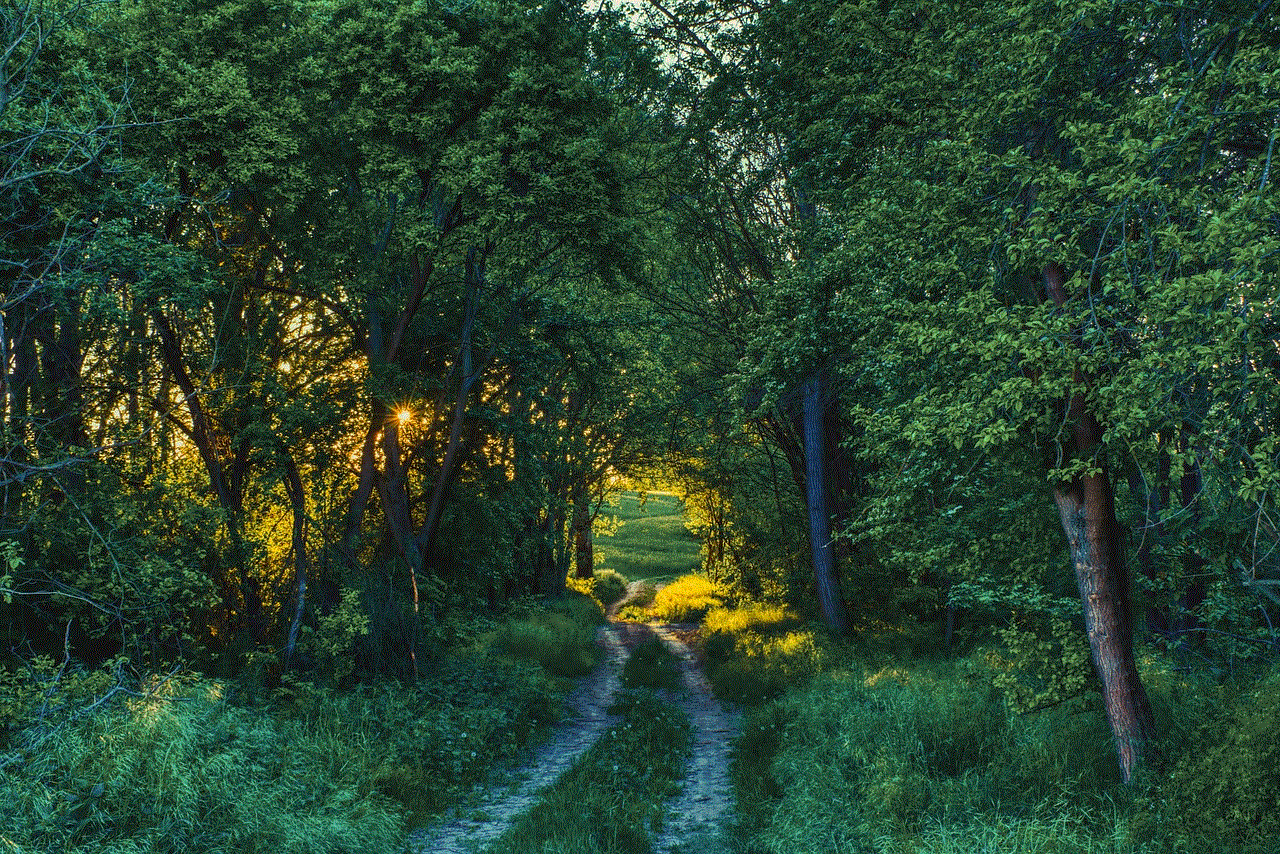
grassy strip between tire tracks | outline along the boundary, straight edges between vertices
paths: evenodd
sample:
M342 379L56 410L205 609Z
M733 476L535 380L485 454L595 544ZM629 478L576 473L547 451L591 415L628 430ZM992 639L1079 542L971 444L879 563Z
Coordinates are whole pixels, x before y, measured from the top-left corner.
M682 713L650 691L624 691L612 712L622 715L622 721L610 729L558 782L548 789L542 800L493 845L490 851L549 854L645 854L652 851L653 836L661 828L667 799L677 792L691 749L691 726Z

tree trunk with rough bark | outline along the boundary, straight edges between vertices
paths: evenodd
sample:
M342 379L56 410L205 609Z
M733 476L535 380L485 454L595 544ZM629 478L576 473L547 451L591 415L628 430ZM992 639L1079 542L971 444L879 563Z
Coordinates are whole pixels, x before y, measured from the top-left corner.
M574 543L575 577L579 579L591 579L594 574L594 554L591 503L589 491L584 480L580 479L574 488L573 507L572 532Z
M1090 470L1056 483L1053 492L1068 544L1082 603L1085 626L1096 672L1102 684L1104 706L1112 732L1124 781L1129 783L1137 769L1158 759L1155 742L1156 730L1153 714L1137 669L1134 653L1130 582L1125 567L1119 527L1115 512L1113 483L1103 460L1093 459ZM1063 404L1072 429L1061 441L1064 459L1085 459L1094 456L1102 441L1103 428L1085 406L1085 377L1076 374L1076 388ZM1044 270L1046 292L1060 308L1066 303L1065 274L1060 264L1048 264Z

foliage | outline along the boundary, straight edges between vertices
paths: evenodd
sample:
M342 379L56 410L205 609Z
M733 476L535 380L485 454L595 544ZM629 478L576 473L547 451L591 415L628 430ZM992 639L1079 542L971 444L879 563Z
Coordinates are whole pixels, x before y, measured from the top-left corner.
M313 656L317 667L331 677L335 684L340 684L350 677L354 669L354 644L356 639L367 634L369 629L369 617L360 605L358 592L345 589L340 595L338 606L329 614L318 617L315 628L303 626L303 639L300 645L303 651Z
M511 656L536 663L558 676L581 676L591 671L599 660L600 652L595 642L596 627L603 618L597 602L584 596L578 596L556 603L545 610L540 610L525 617L509 621L498 630L493 641L494 647Z
M112 659L96 670L84 670L66 659L59 663L45 655L39 655L14 670L0 669L0 746L7 746L14 735L32 724L53 727L86 715L97 705L124 688L130 680L127 674L127 658Z
M663 822L665 800L675 793L691 748L691 726L675 708L646 691L625 691L611 711L623 717L559 781L546 791L539 803L494 845L498 850L514 852L556 852L580 854L649 854L652 850L652 838Z
M723 604L726 596L724 587L700 575L683 575L658 590L651 609L653 617L663 622L678 623L699 622L710 610Z

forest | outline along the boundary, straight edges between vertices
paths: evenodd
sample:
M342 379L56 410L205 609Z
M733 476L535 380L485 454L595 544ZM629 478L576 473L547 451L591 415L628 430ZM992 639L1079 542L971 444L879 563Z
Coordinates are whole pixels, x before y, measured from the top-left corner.
M424 836L454 816L485 817L476 792L569 721L584 686L616 664L622 683L605 732L489 851L603 853L1275 854L1280 848L1280 256L1280 161L1280 19L1261 0L0 0L0 791L0 849L34 852L446 852ZM672 674L692 667L736 722L723 738L733 806L718 825L683 837L675 797L705 742Z

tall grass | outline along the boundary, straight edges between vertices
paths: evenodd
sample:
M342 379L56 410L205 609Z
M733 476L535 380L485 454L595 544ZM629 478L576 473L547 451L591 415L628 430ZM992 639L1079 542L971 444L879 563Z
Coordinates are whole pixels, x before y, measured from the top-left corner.
M133 686L135 697L121 691L83 716L68 708L41 718L33 712L18 720L32 690L11 674L0 682L0 709L5 709L6 738L0 745L0 852L140 852L196 854L402 851L407 829L460 802L495 763L509 757L562 713L563 674L581 672L595 662L594 629L601 616L595 603L581 597L511 620L466 648L424 664L419 682L365 684L341 693L290 677L268 698L192 674ZM42 682L38 687L47 694L59 686Z
M624 666L621 679L623 685L629 688L647 688L674 691L680 687L682 680L681 666L678 659L658 637L651 636L642 641L631 654Z
M193 679L146 700L137 700L55 730L34 727L24 733L0 773L0 837L9 851L150 852L157 854L200 854L204 852L275 852L301 854L340 851L393 852L402 847L406 825L399 809L340 764L298 726L224 703L218 684Z
M599 651L595 643L595 627L604 619L599 603L583 595L572 594L563 600L505 624L489 639L497 648L508 655L537 663L556 675L569 677L584 675L592 670L599 659Z
M933 670L868 674L836 670L760 709L747 724L737 757L737 774L750 817L745 826L754 851L847 851L920 852L939 850L1042 851L1103 851L1099 841L1113 837L1109 798L1119 781L1104 719L1095 714L1048 713L1032 717L1010 715L1001 697L984 680L968 678L960 669L939 666ZM1016 840L1049 828L1064 840L1063 827L1095 847L1072 848L1050 843L1042 834L1026 845ZM986 828L984 848L946 848L944 840L957 844L976 827Z
M756 704L779 696L788 690L801 686L832 664L832 645L824 632L806 624L796 612L784 606L755 604L733 608L717 607L710 610L703 621L702 630L706 663L712 685L720 699L746 704Z
M873 669L857 664L851 650L814 638L824 653L817 676L787 679L783 638L807 631L788 613L773 608L711 613L706 621L708 657L721 650L720 673L736 664L767 686L767 673L783 673L773 685L776 697L752 710L735 753L735 778L739 799L738 845L745 852L875 852L883 854L1150 854L1159 852L1276 854L1280 827L1280 676L1232 689L1188 684L1187 678L1148 671L1148 682L1163 730L1164 774L1149 773L1131 786L1122 785L1109 729L1097 695L1032 714L1015 714L995 686L990 660L980 655L956 661L917 661Z

